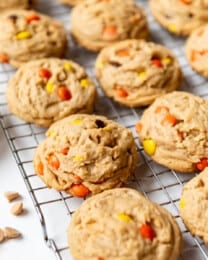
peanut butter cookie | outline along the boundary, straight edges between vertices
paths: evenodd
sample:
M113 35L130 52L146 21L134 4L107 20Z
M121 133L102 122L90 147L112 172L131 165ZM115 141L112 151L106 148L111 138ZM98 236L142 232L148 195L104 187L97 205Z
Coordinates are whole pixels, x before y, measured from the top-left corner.
M123 1L119 0L107 0L109 1L101 0L89 0L83 2L78 5L72 10L71 17L71 33L81 45L90 50L94 51L98 51L104 47L114 42L118 42L118 41L132 38L143 39L147 38L148 32L146 17L142 9L137 6L133 0L127 0Z
M170 213L159 205L148 200L137 191L132 189L121 188L105 191L86 200L75 212L72 217L68 230L68 241L71 253L75 260L81 259L92 260L150 260L165 260L169 259L173 260L177 260L182 248L182 242L181 233L178 224Z
M206 0L150 0L150 8L153 16L161 25L172 33L179 35L185 36L189 35L192 31L202 25L205 25L208 21L208 1Z
M104 190L116 187L120 187L134 171L137 161L137 155L136 146L131 131L125 128L117 123L102 116L92 115L77 114L58 121L52 125L46 133L47 137L37 148L34 159L34 165L35 171L45 183L49 187L51 187L60 191L64 191L74 196L83 197L89 194L93 194L98 193Z
M187 40L185 49L187 58L192 68L202 75L206 77L208 77L208 49L207 45L208 37L208 24L204 26L200 27L194 31L192 33Z
M79 113L91 113L93 110L94 104L96 97L96 88L94 84L81 66L69 60L64 60L56 58L50 58L46 59L43 59L32 61L21 66L14 76L9 81L6 91L7 100L10 111L18 117L24 120L24 121L34 123L34 124L47 127L56 121L72 114Z
M140 141L144 148L144 151L157 162L172 169L183 172L193 172L197 170L200 171L205 167L204 162L208 156L208 102L200 97L194 95L186 92L178 92L176 91L162 96L162 97L156 99L154 103L149 108L144 111L140 121L136 126Z
M140 40L126 40L104 48L98 56L96 64L96 75L106 95L118 102L129 107L134 107L147 105L153 102L155 98L161 95L174 90L178 88L182 80L182 73L178 62L175 56L165 47L161 45Z
M26 62L42 58L51 57L62 57L66 51L67 43L66 32L62 24L45 15L43 15L34 11L22 10L10 10L1 15L0 20L0 62L9 63L14 67L18 67Z
M207 225L208 219L208 168L207 168L187 183L184 187L182 191L181 199L179 203L180 213L181 217L189 231L193 234L192 235L198 236L203 239L208 246L208 229ZM208 159L207 162L208 164Z
M1 0L0 3L0 13L5 11L9 9L28 9L34 6L35 0L6 0L8 1Z

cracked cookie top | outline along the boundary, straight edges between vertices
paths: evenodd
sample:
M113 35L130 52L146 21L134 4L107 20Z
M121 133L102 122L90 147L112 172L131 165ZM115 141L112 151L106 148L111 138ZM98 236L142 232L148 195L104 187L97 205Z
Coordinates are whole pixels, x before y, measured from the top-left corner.
M46 134L47 137L37 148L34 159L34 166L36 172L46 184L47 186L64 191L75 196L83 197L89 194L94 194L110 188L119 187L125 183L127 179L133 172L136 166L137 158L136 146L131 131L111 120L103 116L79 114L76 114L56 122L50 127Z
M67 38L66 32L64 26L60 23L45 15L38 13L34 11L22 10L9 10L3 14L0 18L0 62L8 63L15 67L18 67L24 63L33 60L50 57L62 57L66 51L67 43Z
M182 73L178 62L176 58L169 49L161 45L141 40L127 40L114 44L103 49L100 53L97 58L95 69L96 69L96 75L106 95L118 102L127 106L132 107L148 105L154 101L154 99L161 95L179 88L182 78Z
M6 95L10 111L22 119L28 122L47 127L54 122L67 116L76 113L92 113L94 104L96 97L96 87L83 68L79 65L69 60L64 60L56 58L49 58L29 62L29 63L23 65L9 81L6 91Z

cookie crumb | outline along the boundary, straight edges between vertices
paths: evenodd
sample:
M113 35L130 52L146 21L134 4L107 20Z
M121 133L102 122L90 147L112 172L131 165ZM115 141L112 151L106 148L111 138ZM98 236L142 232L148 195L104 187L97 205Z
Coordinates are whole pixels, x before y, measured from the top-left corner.
M20 196L18 192L12 192L8 191L10 192L5 192L4 195L10 203L12 201L14 200Z
M23 204L20 200L19 202L17 202L12 206L10 211L12 214L17 216L18 215L22 214L23 212Z
M4 238L4 233L2 229L0 229L0 243L2 243L3 242L5 237Z
M5 227L3 231L4 231L4 236L9 239L16 238L21 236L21 233L15 229L10 227Z

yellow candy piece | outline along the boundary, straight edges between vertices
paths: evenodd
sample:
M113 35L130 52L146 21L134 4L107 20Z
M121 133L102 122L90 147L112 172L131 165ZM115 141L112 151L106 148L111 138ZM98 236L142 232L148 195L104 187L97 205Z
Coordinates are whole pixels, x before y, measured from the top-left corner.
M89 81L86 79L82 79L80 83L81 87L83 88L87 88L89 85Z
M80 155L77 156L76 155L73 159L74 162L78 162L83 161L84 157L83 159L83 156L78 156Z
M150 138L149 139L145 139L143 142L144 151L149 155L151 156L154 155L154 154L156 150L156 144L155 140L154 140Z
M71 121L70 124L75 125L81 124L83 120L81 119L75 119Z
M177 27L173 24L171 24L168 26L168 30L171 32L176 33L178 31Z
M53 130L52 130L46 133L47 138L48 137L51 137L55 135L55 131Z
M104 65L101 61L97 61L96 63L96 67L99 69L103 69Z
M73 68L70 62L67 62L64 64L64 68L68 71L73 71Z
M111 131L112 129L108 126L107 126L102 129L106 131Z
M51 82L47 82L46 87L45 86L46 91L50 94L54 92L54 84Z
M132 218L127 215L128 214L121 213L117 213L116 217L120 220L125 221L123 222L128 222L132 221Z
M22 40L27 39L32 37L32 34L28 31L23 31L18 33L17 33L16 37L18 40Z
M162 58L162 63L165 64L170 64L172 60L169 58L164 58L163 60Z
M138 73L138 77L144 77L148 74L147 73L146 71L143 71Z
M182 210L185 206L185 201L181 199L179 202L179 206Z

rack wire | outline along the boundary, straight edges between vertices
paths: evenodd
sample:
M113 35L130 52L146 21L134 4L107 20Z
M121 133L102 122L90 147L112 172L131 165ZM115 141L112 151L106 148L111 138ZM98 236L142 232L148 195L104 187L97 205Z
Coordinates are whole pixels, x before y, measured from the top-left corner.
M46 243L53 251L58 260L64 260L72 259L67 245L66 230L72 214L81 204L83 199L75 198L63 192L58 192L47 188L39 178L34 173L32 162L35 148L45 137L45 129L34 125L25 123L14 116L8 110L4 94L7 82L15 71L8 65L0 65L0 123L4 132L10 148L13 154L40 220L43 232L43 236ZM171 212L179 224L183 235L184 247L180 259L184 259L201 260L208 259L208 249L200 239L191 235L185 227L179 215L178 206L181 190L184 184L195 175L189 174L182 174L166 168L155 163L144 153L142 148L139 143L134 126L139 119L143 111L142 109L134 109L126 108L115 103L106 97L96 81L93 68L96 55L76 45L69 36L70 51L66 56L84 66L89 74L97 84L99 98L95 108L95 112L106 116L131 129L138 147L138 155L140 158L140 162L134 174L129 181L127 186L138 190L151 200L161 205ZM149 28L151 32L151 40L164 45L171 49L178 58L184 74L184 81L181 89L198 95L207 98L208 96L207 80L193 72L188 64L184 54L184 39L172 35L160 27L154 20L148 10L148 5L146 0L137 0L138 4L145 9L148 18ZM38 10L51 16L63 22L69 31L69 22L70 8L63 5L55 1L39 0Z

